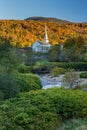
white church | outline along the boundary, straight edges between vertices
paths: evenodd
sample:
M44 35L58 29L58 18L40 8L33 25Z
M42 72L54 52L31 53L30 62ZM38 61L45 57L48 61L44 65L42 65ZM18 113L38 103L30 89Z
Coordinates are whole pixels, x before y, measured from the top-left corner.
M45 30L44 41L37 41L33 43L32 48L34 52L40 52L44 53L48 52L51 48L51 43L50 45L47 33L47 27L45 23Z

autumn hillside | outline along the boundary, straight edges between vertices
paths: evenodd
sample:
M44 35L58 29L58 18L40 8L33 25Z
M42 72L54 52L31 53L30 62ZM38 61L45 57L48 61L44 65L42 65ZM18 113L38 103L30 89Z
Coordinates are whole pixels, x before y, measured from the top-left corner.
M44 32L44 28L45 22L41 21L29 20L0 20L0 36L4 37L8 39L10 39L11 42L16 46L31 46L33 43L34 42L38 40L43 40ZM79 35L83 36L85 39L86 41L87 39L87 23L63 23L61 24L57 22L57 23L50 22L46 22L47 24L48 30L48 34L50 42L50 43L54 44L58 44L59 42L63 42L69 37L75 37Z

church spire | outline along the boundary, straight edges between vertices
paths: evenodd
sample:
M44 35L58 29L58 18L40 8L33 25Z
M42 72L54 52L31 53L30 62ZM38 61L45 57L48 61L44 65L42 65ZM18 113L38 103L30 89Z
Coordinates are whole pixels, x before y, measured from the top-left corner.
M49 43L49 41L47 33L47 27L45 22L45 30L44 41L45 43Z

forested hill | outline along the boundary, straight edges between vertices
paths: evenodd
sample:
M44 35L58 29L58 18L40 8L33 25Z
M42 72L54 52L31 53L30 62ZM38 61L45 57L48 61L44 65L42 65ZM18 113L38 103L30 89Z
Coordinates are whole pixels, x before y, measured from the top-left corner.
M32 20L37 21L50 22L63 24L64 23L72 23L70 22L65 20L57 19L59 18L54 18L48 17L50 18L46 17L30 17L25 19L26 20Z
M0 20L0 36L2 37L6 37L4 38L10 39L11 43L15 45L24 47L25 46L29 46L33 44L33 42L38 41L36 40L41 40L42 42L44 35L44 30L45 22L40 21L30 20ZM87 37L87 23L65 23L59 24L61 23L46 22L47 23L47 27L48 31L49 41L53 44L58 44L60 42L64 42L67 38L71 37L75 37L80 35L85 38L86 41Z

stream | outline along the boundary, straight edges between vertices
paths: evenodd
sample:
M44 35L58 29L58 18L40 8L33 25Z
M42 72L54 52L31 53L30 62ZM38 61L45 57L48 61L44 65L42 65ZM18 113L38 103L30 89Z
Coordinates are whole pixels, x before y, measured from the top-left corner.
M41 75L37 75L39 76L42 83L42 89L45 89L57 87L61 87L62 86L62 82L64 75L64 74L59 75L58 77L54 77L49 74L39 74ZM80 86L81 85L87 84L87 79L85 78L79 78L80 82ZM77 73L83 73L81 72L83 71L79 72Z
M53 77L48 74L43 74L45 75L39 75L40 78L42 83L43 89L46 89L56 87L61 87L62 82L61 82L64 75L62 75L58 77Z

